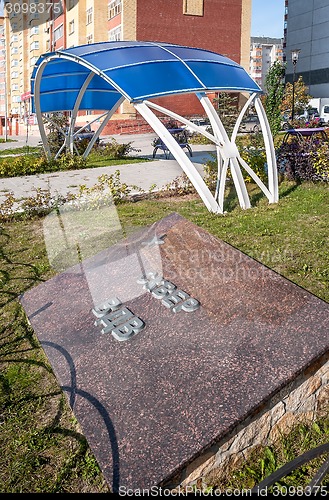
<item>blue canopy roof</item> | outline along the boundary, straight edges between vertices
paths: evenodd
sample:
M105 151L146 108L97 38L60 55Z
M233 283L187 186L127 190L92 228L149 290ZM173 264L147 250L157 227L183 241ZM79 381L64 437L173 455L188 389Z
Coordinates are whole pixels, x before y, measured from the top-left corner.
M44 54L39 57L32 74L31 87L34 105L35 80L39 69L44 68L40 81L40 102L41 112L53 112L73 109L81 88L91 72L95 74L87 86L79 107L83 110L111 110L123 95L131 103L168 95L212 91L263 92L260 88L240 65L226 57L207 50L164 43L129 41L104 42L79 46Z

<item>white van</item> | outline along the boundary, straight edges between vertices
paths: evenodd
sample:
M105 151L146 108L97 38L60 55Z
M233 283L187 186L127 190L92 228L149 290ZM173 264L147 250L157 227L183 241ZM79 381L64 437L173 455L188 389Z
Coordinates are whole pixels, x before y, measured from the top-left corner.
M328 123L329 121L329 105L324 105L321 111L320 118L322 122Z

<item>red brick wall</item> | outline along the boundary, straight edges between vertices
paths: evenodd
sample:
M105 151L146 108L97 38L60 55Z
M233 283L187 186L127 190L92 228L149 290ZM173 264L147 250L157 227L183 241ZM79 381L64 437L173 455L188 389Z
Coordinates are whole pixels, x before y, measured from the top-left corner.
M118 119L110 120L105 127L101 135L102 136L106 135L129 134L149 133L153 131L152 129L145 120L141 118L136 118L138 119L117 120Z
M158 0L150 2L150 0L137 0L137 40L144 41L156 41L172 43L202 48L220 53L240 63L241 31L241 22L242 0L204 0L204 16L192 16L183 14L183 0Z
M177 113L183 116L190 117L194 115L203 115L205 114L204 110L195 94L182 94L180 95L167 97L163 97L156 99L150 100L161 106Z
M137 0L137 41L159 41L201 48L222 54L240 63L241 45L241 22L242 0L204 0L204 16L183 15L183 0L158 0L151 2L147 0ZM156 102L184 116L203 115L204 111L196 97L188 95L177 98L163 98Z

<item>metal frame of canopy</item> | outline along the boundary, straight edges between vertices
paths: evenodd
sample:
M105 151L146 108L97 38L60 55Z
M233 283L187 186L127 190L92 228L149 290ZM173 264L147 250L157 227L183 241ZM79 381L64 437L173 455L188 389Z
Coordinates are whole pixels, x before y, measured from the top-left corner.
M276 203L278 199L278 185L277 170L274 146L269 124L259 96L261 90L240 65L218 54L200 49L168 44L158 44L151 42L108 42L104 43L77 47L41 56L37 62L32 77L32 96L44 149L47 155L51 155L42 115L54 111L71 111L70 125L67 134L58 126L58 131L66 137L57 157L64 148L74 152L74 135L84 129L74 132L78 112L82 109L106 109L102 121L83 154L87 157L106 124L125 99L129 101L163 141L190 180L209 211L216 213L224 213L224 196L227 173L230 168L240 205L244 209L250 208L250 201L241 168L245 170L264 193L270 203ZM216 146L218 170L216 191L213 195L191 161L158 117L154 111L158 111L187 125L192 129L210 139ZM255 106L264 140L268 173L267 187L240 155L236 142L237 133L243 117L251 105ZM151 98L178 94L183 93L195 93L211 123L213 134L202 130L187 119L149 100ZM232 135L229 137L221 120L206 93L222 90L249 93L249 98L237 118ZM64 61L64 68L69 71L63 75L56 73L56 66L52 67L48 75L46 70L49 64L58 64L59 69ZM54 75L63 78L63 88L56 88ZM64 84L70 76L70 67L72 72L72 87L65 88ZM109 109L98 106L101 96ZM155 49L157 58L150 58L149 53L153 53ZM89 125L100 119L96 117ZM129 62L119 64L121 60ZM129 72L131 78L127 79Z

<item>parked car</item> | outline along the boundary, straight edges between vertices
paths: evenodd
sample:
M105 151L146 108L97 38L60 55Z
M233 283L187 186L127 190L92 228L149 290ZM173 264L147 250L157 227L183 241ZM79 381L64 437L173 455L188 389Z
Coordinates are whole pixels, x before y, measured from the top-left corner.
M296 116L296 119L299 120L303 121L306 123L310 121L313 121L320 122L320 116L318 110L315 108L311 108L304 110L305 111L301 114Z
M283 130L285 131L292 128L291 123L291 117L289 114L285 113L284 113L281 118L281 130Z
M189 121L194 124L198 126L202 131L208 131L208 128L211 127L209 119L205 118L191 118ZM190 135L197 132L194 130L187 125L183 126L183 127Z
M93 137L95 133L91 128L90 124L89 126L88 124L83 130L79 132L79 131L81 128L81 126L75 126L74 129L74 139L78 141L86 140L90 141Z
M258 115L249 115L242 119L239 129L239 132L249 132L258 133L261 129L260 123Z

